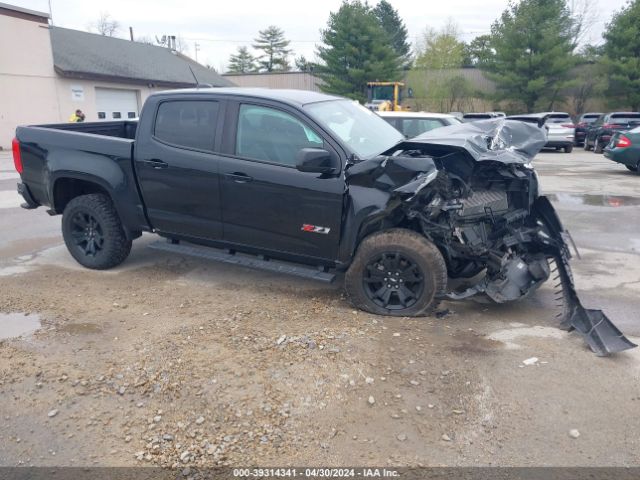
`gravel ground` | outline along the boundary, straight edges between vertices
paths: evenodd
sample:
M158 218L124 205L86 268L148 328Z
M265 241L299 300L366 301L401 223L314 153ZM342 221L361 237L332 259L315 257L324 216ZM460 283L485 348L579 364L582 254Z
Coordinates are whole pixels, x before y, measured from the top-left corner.
M594 357L578 336L555 329L552 291L545 287L525 301L503 306L475 301L443 303L436 316L422 319L391 319L354 311L339 287L225 265L149 251L150 234L137 241L128 262L110 272L96 272L79 268L68 256L57 233L59 218L17 209L8 195L1 211L0 280L0 325L41 325L34 332L0 341L0 465L164 466L169 467L234 465L523 466L640 466L640 355L637 349L608 359ZM558 198L557 205L584 251L582 260L573 262L579 291L587 306L604 306L612 319L633 335L640 336L637 314L640 273L638 207L606 204L610 197L639 198L638 178L596 155L579 152L570 155L543 153L536 160L545 193L599 195L605 203L593 206ZM1 157L0 170L9 172L7 157ZM611 234L617 232L623 240L612 245ZM0 186L8 192L16 181L4 182Z

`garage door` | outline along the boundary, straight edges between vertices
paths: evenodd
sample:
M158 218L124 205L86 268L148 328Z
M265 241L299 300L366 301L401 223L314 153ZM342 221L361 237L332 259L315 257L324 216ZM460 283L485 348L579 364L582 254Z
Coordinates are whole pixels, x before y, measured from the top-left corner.
M134 90L96 88L96 107L99 120L112 120L136 118L139 112L138 103L138 91Z

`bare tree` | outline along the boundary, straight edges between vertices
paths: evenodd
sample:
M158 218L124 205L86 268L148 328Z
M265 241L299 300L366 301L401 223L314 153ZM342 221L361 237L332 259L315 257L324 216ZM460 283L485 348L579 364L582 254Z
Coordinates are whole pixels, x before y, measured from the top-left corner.
M120 23L112 18L108 12L102 12L97 20L89 25L89 30L91 31L95 30L100 35L112 37L116 35L120 29Z
M567 3L573 20L574 36L573 41L576 49L586 41L588 41L588 35L598 21L600 16L597 0L571 0Z
M177 36L175 40L175 50L180 53L187 55L189 54L189 46L187 42L183 37L179 36Z
M150 45L157 45L156 40L149 36L139 36L135 38L136 42L145 44Z

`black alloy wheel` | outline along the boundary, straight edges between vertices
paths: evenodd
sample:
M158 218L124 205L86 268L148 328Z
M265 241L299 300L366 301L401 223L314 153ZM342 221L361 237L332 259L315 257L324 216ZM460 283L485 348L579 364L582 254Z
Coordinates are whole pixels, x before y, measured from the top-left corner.
M94 257L104 248L104 236L103 229L98 220L92 214L85 212L78 212L71 218L72 229L71 234L77 248L86 256L90 256Z
M420 297L424 288L424 276L419 265L407 256L397 252L389 252L373 257L366 266L363 278L365 293L372 302L381 307L388 310L401 310L406 309L414 305Z

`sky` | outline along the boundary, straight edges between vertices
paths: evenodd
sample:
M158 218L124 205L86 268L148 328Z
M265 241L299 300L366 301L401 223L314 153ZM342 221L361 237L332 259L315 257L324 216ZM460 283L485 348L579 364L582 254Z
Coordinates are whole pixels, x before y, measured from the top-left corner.
M330 12L339 9L342 0L234 0L230 1L204 0L2 0L7 3L48 13L50 2L54 26L85 30L103 13L107 13L122 26L117 36L128 38L130 25L134 31L134 36L157 37L164 35L175 35L183 38L188 47L187 55L196 58L196 44L198 44L197 61L224 72L229 57L240 46L250 47L259 30L275 24L283 29L296 56L303 55L309 60L315 59L315 46L320 40L320 30L326 27ZM404 20L409 32L410 42L415 43L427 26L437 28L443 26L451 19L459 25L462 40L469 41L478 35L489 33L491 24L508 5L508 0L449 0L443 1L389 0ZM624 6L627 0L568 0L568 2L590 2L595 22L585 43L602 43L601 34L612 13ZM375 4L377 0L369 0L369 4Z

